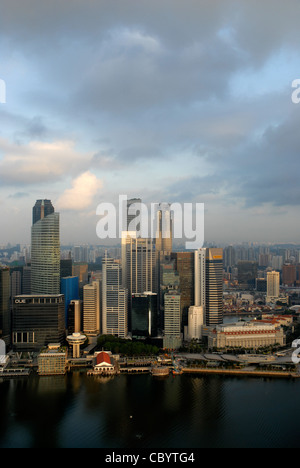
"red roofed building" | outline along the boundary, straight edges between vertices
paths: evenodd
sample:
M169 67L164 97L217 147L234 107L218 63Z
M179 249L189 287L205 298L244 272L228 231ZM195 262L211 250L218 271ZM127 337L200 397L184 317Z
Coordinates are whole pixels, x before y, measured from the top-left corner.
M94 368L94 372L96 373L105 374L111 374L115 372L115 369L113 364L112 363L111 356L107 353L102 351L96 355L96 364Z

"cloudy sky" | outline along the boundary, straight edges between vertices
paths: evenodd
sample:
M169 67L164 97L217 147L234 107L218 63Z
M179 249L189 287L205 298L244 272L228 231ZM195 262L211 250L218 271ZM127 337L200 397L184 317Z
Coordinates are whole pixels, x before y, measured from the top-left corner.
M36 199L49 197L61 215L62 243L96 243L97 205L102 202L115 202L120 194L142 198L146 202L205 202L205 236L207 241L224 242L252 241L261 242L300 242L300 106L292 103L292 81L300 77L300 0L83 0L0 0L0 79L6 82L6 104L0 104L0 242L30 242L31 212Z

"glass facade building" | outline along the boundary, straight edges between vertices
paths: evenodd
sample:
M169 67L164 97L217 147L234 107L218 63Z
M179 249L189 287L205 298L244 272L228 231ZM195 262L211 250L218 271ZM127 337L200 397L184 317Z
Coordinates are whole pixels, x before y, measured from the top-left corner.
M60 294L60 236L59 213L53 213L43 217L35 222L32 227L31 272L31 282L32 294Z
M132 333L133 337L157 337L158 331L158 297L156 293L146 292L143 294L136 294L132 296Z
M61 279L61 292L65 297L65 323L67 329L68 327L68 309L70 304L72 300L79 300L79 278L75 276L69 276L71 277L66 277Z
M62 343L65 338L65 308L63 295L22 295L14 297L13 306L13 322L12 326L13 346L16 351L34 351L39 350L50 343Z

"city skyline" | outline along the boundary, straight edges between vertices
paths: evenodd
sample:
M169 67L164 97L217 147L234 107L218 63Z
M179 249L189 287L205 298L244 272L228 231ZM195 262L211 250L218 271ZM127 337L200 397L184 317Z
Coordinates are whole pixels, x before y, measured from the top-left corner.
M5 84L5 99L0 100L0 215L5 227L0 234L0 243L30 243L30 208L36 199L50 198L61 216L61 243L96 243L96 208L100 202L116 203L119 194L127 194L129 198L141 197L147 203L199 202L205 204L205 240L209 242L298 242L300 223L298 214L300 201L298 184L300 107L292 102L292 83L299 78L300 60L298 48L300 33L297 20L300 6L296 0L290 0L288 9L278 0L255 2L228 0L202 1L155 0L151 2L131 0L114 4L80 0L71 6L67 0L41 4L36 0L11 1L3 5L0 21L0 81ZM20 226L28 226L24 230L20 240Z

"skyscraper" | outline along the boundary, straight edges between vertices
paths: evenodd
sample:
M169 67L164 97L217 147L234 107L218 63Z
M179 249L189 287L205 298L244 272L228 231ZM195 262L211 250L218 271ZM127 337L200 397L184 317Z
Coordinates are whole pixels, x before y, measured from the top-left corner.
M170 208L170 204L160 204L159 209L157 213L157 223L156 244L156 248L157 252L161 252L163 257L165 255L170 255L172 251L173 241L172 237L173 235L173 228Z
M205 319L206 301L209 294L209 290L207 290L206 273L206 257L207 253L205 247L195 251L194 257L195 263L195 273L194 277L195 281L195 289L194 287L195 295L194 306L190 306L188 314L188 324L186 334L188 340L194 340L192 339L200 340L202 336L203 327Z
M70 277L65 277L61 279L61 294L63 294L65 298L65 323L67 329L68 327L68 309L70 304L72 300L79 300L79 278L74 276L68 276Z
M206 250L206 326L215 326L223 323L223 249L210 248Z
M31 252L31 282L32 294L53 294L55 295L60 293L60 237L59 214L52 211L53 207L49 205L50 201L38 201L33 210L32 243Z
M51 201L49 200L38 200L33 208L33 225L40 220L54 213L54 208Z
M94 281L93 283L88 285L84 286L83 291L83 330L86 335L91 336L95 336L99 335L100 331L100 285L99 281Z
M10 345L11 341L11 323L10 300L10 273L9 268L4 267L4 268L0 267L0 339L5 341L6 345Z
M13 342L14 348L18 351L30 351L39 350L50 343L63 343L65 336L64 303L64 295L22 295L14 297L13 306Z
M280 273L275 271L273 271L267 273L267 302L273 302L278 300L279 299L280 289Z
M150 292L146 292L142 294L137 294L133 295L132 300L132 333L133 337L156 337L158 332L158 315L157 306L158 308L157 294Z
M172 254L172 259L175 259L175 270L179 273L180 281L181 303L182 329L188 324L188 311L190 306L194 305L195 283L194 277L195 261L195 256L194 252L177 252Z
M121 265L113 259L107 257L107 254L103 260L102 271L102 334L115 335L124 338L126 338L128 334L128 290L122 286L122 278Z
M164 295L164 338L163 342L164 348L171 349L179 349L182 343L181 326L181 303L180 305L181 298L180 294L176 291L170 291Z
M122 240L122 278L123 286L128 289L129 296L130 295L138 293L143 293L146 291L157 292L156 262L155 243L153 239L146 239L138 238L132 233L123 233L125 234Z
M206 250L207 249L203 248L195 251L195 300L194 305L198 307L200 306L205 307L206 305Z

